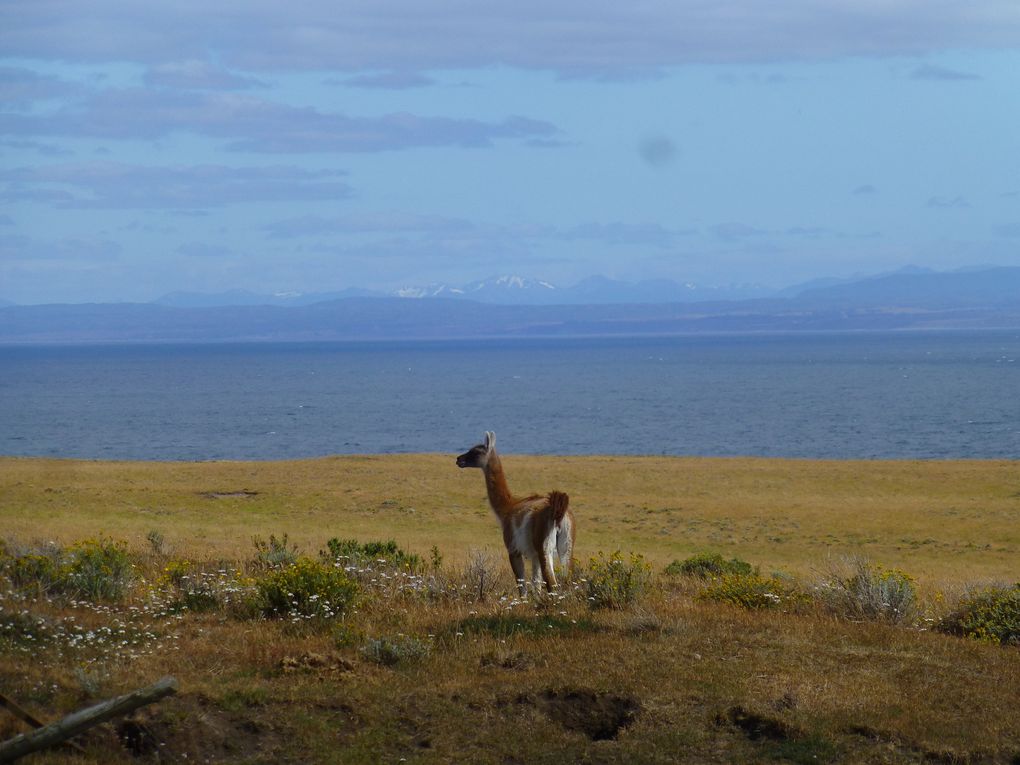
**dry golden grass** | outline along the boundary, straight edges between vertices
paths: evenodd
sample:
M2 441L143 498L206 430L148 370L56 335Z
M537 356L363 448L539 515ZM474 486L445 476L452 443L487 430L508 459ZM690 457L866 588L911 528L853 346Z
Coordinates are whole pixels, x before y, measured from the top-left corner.
M391 539L426 558L435 544L447 559L441 576L466 585L463 595L430 598L379 585L339 630L233 617L228 610L144 618L157 636L142 651L25 651L0 639L0 687L45 719L173 673L182 693L138 714L122 732L150 735L159 754L130 755L108 726L86 738L87 762L461 762L465 763L672 762L1014 763L1020 761L1020 650L941 635L910 625L846 621L813 606L794 613L746 611L697 599L698 582L657 577L654 586L625 611L590 611L581 592L508 606L509 582L478 472L457 471L450 456L338 457L290 463L104 463L18 459L0 459L0 538L68 542L102 533L128 541L150 586L167 560L149 549L146 533L159 530L175 558L244 563L253 559L252 535L286 534L302 551L314 555L330 536ZM810 581L831 555L858 554L920 577L924 593L962 589L969 581L1017 581L1020 544L1020 466L1014 462L830 462L646 458L505 457L511 487L522 493L560 488L570 493L579 526L579 558L618 548L643 553L657 568L708 548ZM111 607L73 606L57 599L0 600L0 613L23 609L53 621L70 616L95 629L145 602L141 584L126 603ZM403 635L432 648L426 657L381 667L359 651L367 640ZM479 546L489 548L503 582L480 601L459 569ZM478 625L503 625L512 616L530 628L507 635ZM20 730L0 709L0 738ZM37 762L64 762L66 752L37 755ZM615 738L598 739L598 730L616 725Z
M831 556L857 554L906 569L921 579L967 581L1015 576L1020 554L1020 464L1011 461L883 462L629 457L505 457L510 487L522 494L559 488L568 492L579 526L579 551L582 558L599 550L635 550L660 565L708 548L777 568L804 574ZM102 532L140 544L153 528L187 556L235 558L248 553L252 536L285 533L303 550L314 553L330 536L392 537L405 548L426 552L435 544L448 556L459 559L469 547L499 547L499 536L487 505L480 473L455 469L451 455L338 456L297 462L129 463L0 458L0 499L6 536L69 541Z

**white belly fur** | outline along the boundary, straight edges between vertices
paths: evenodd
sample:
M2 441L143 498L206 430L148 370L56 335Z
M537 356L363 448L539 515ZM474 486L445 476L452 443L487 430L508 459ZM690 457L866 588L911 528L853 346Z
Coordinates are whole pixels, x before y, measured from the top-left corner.
M569 517L564 519L560 526L560 534L558 535L556 527L552 528L543 541L542 550L536 550L533 543L531 526L532 518L530 513L515 521L512 530L512 549L520 554L531 563L533 576L537 576L540 569L540 557L545 556L549 559L550 563L563 563L568 560L571 553L570 546L570 524ZM560 545L556 543L559 535Z

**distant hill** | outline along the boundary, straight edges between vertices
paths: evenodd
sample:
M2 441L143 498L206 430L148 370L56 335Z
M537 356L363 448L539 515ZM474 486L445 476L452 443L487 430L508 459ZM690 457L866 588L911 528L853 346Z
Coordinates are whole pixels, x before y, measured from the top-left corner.
M717 286L701 286L689 283L682 284L668 279L650 280L633 283L600 276L590 277L572 286L562 287L546 281L511 275L501 275L460 285L436 283L421 286L406 286L388 293L353 287L339 292L309 293L280 292L271 294L260 294L242 290L233 290L219 293L173 292L154 300L156 304L181 307L248 306L260 305L299 306L351 297L396 297L412 299L457 299L504 305L566 305L686 302L746 299L772 296L775 291L756 285Z
M980 271L898 273L804 290L794 297L749 300L598 303L601 287L616 289L599 279L577 285L579 304L497 304L471 300L462 295L426 299L350 296L321 301L315 296L274 296L284 304L244 304L239 301L261 299L248 293L223 293L239 304L208 306L185 294L165 298L186 304L103 304L12 306L0 307L0 343L181 342L356 340L679 334L963 328L1020 328L1020 268L993 268ZM524 284L495 283L491 289L526 289ZM647 296L656 289L670 290L669 285L645 286ZM202 296L202 300L228 299L221 296Z
M177 307L190 307L254 306L261 305L292 306L310 305L314 303L351 297L383 296L385 294L357 288L351 288L338 292L308 293L283 292L271 294L261 294L243 290L233 290L215 293L185 292L172 292L155 299L154 304Z
M977 271L897 273L801 291L795 298L801 302L820 305L869 307L888 306L935 309L949 307L986 309L1015 304L1020 298L1020 268L1000 267Z

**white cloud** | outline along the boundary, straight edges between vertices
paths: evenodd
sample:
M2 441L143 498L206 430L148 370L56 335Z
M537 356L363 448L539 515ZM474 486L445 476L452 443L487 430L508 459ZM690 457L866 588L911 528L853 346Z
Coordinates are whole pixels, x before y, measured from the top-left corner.
M487 147L497 140L554 137L558 131L551 123L514 116L495 123L469 119L425 117L398 112L377 117L356 117L321 111L312 107L295 107L236 93L133 89L109 89L94 94L82 103L66 106L53 113L0 114L0 134L19 136L59 136L116 139L155 139L180 132L224 139L232 149L268 153L337 152L371 152L433 146Z
M350 186L340 179L346 174L337 170L309 171L288 166L244 167L240 168L217 165L177 166L145 166L108 162L21 167L0 172L0 183L7 184L0 192L0 200L48 202L62 208L150 208L192 209L262 201L331 200L346 198L351 194Z
M910 75L912 79L940 81L969 81L982 79L978 75L931 64L924 64L914 69Z
M918 54L942 50L1016 47L1020 41L1020 6L1012 0L983 0L969 4L944 0L786 0L772 3L755 0L649 0L638 3L592 3L588 0L521 0L517 2L439 0L423 5L416 0L350 0L341 6L327 0L282 4L272 0L190 0L141 6L133 0L54 1L0 4L0 47L10 56L86 61L130 61L157 64L184 59L205 60L212 50L227 67L249 70L419 71L442 68L471 68L497 65L554 70L566 76L620 77L693 62L737 62L822 59L853 56Z
M146 73L144 79L146 84L150 86L183 89L214 90L234 90L264 87L264 84L253 78L241 76L202 60L193 59L192 60L164 63L151 67Z
M474 225L467 221L435 215L393 212L382 212L332 216L308 215L274 222L263 227L273 238L295 238L299 237L340 234L372 234L461 232L474 229Z

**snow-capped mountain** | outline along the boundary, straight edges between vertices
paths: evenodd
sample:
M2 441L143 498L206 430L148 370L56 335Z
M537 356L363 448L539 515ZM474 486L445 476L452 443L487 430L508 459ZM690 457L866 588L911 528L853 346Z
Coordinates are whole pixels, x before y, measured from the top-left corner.
M591 276L569 287L558 286L548 281L516 275L499 275L461 285L431 283L423 286L409 285L387 292L351 288L338 292L305 293L280 291L270 294L258 294L240 290L235 290L213 294L184 292L169 293L153 302L178 307L245 306L259 305L300 306L353 297L394 297L410 299L462 299L491 304L514 305L577 305L675 303L736 300L771 296L772 291L755 285L703 286L688 282L682 283L667 279L646 280L634 283L612 279L604 276Z
M514 275L501 275L471 282L466 285L458 287L442 283L433 283L423 287L409 286L395 290L392 294L397 297L410 298L463 298L481 302L518 304L549 303L555 302L551 297L557 288L548 282Z

